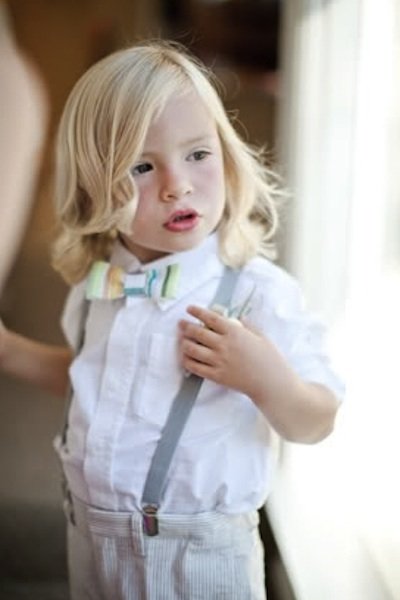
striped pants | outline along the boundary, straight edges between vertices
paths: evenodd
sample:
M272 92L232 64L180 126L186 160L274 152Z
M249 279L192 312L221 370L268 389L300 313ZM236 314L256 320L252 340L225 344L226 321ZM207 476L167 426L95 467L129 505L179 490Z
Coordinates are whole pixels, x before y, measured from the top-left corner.
M71 600L265 600L263 550L258 531L258 512L230 516L217 513L203 513L195 515L160 515L159 520L159 535L149 537L143 533L142 515L138 513L113 512L96 509L73 499L73 522L68 521L68 557L70 580Z

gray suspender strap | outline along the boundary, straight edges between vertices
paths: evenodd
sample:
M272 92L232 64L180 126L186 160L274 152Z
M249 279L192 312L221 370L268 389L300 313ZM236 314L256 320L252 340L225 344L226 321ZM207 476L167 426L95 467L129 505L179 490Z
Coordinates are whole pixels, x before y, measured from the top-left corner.
M168 471L181 434L198 395L203 379L193 374L184 378L181 387L172 404L168 417L152 459L145 483L142 498L142 503L144 518L144 529L149 536L158 534L157 517L157 511L161 500ZM226 267L211 306L216 305L228 308L230 304L236 282L240 272Z
M63 419L61 433L55 438L55 443L59 450L66 448L67 435L69 423L69 414L73 393L71 382L69 382L66 395ZM89 301L85 299L83 303L79 319L78 338L77 336L76 352L78 353L83 346L85 334L85 327L88 315L90 305ZM71 496L63 466L62 467L62 482L61 480L64 503L64 510L68 517L71 523L75 524L75 519Z

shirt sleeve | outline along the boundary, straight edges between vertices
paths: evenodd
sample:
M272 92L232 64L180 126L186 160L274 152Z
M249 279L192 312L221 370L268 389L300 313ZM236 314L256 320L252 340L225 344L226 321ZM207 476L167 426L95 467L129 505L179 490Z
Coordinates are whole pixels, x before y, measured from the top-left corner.
M300 305L297 313L294 313L288 320L288 325L293 332L293 340L288 353L288 361L300 377L305 381L317 383L324 385L333 392L339 401L343 400L345 392L345 387L341 378L332 365L332 360L328 350L328 341L327 343L328 332L326 327L322 321L316 316L306 312Z
M250 311L249 318L276 346L286 359L295 372L305 381L316 383L323 385L332 391L340 402L344 399L345 386L341 378L334 368L328 349L328 332L326 326L320 318L307 310L303 294L297 281L287 273L278 267L271 265L272 270L267 277L258 278L254 304L254 315Z

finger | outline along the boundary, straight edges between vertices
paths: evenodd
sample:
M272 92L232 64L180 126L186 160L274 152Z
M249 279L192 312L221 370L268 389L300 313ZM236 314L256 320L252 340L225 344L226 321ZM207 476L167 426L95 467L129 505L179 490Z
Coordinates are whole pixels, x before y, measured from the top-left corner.
M183 364L184 369L187 371L205 379L207 379L215 381L215 371L214 367L198 361L196 361L187 357L184 357Z
M182 349L183 358L192 360L206 364L211 366L214 362L214 353L210 349L195 342L187 339L182 342L181 350Z
M228 320L224 317L220 315L213 311L196 306L190 306L186 309L188 313L198 319L208 328L213 331L217 333L223 334L227 332L228 327L227 326Z
M216 332L204 327L188 321L183 320L178 323L180 327L184 338L190 338L198 343L211 348L211 347L215 348L220 338L220 334L217 334Z
M229 318L229 323L236 326L240 326L243 327L243 324L241 320L237 318Z

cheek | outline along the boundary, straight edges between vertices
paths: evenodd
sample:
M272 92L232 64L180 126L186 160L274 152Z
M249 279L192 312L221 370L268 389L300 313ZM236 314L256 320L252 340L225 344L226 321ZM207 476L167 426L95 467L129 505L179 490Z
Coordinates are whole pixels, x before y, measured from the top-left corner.
M225 181L223 169L217 165L213 164L206 167L203 171L201 175L200 181L200 185L206 189L222 195L224 195L225 191Z
M145 204L145 200L150 196L151 192L151 184L152 183L141 180L139 184L137 184L138 202L138 206L141 205Z
M151 212L152 207L152 203L151 199L154 198L154 192L153 194L150 185L141 185L137 186L138 198L136 211L134 219L134 224L139 221L144 220Z

